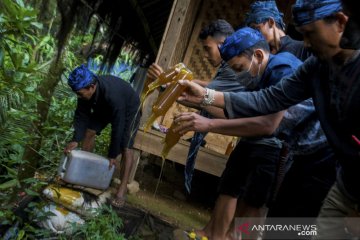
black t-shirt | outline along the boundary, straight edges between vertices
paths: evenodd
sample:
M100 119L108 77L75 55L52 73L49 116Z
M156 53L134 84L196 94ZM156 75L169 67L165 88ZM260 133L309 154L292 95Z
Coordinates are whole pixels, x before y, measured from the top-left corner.
M89 100L78 99L78 104L75 112L74 125L75 130L73 140L78 142L84 139L86 129L93 129L99 134L102 129L108 124L111 123L112 129L108 157L110 158L114 158L120 153L123 148L130 148L132 147L135 135L138 125L138 120L140 116L139 110L140 102L138 95L136 93L128 83L121 79L113 76L98 76L97 88L92 98Z
M311 56L312 56L312 54L308 49L304 47L303 41L298 41L291 38L290 36L286 35L280 38L280 50L279 48L278 52L289 52L296 56L299 59L304 62L305 60Z

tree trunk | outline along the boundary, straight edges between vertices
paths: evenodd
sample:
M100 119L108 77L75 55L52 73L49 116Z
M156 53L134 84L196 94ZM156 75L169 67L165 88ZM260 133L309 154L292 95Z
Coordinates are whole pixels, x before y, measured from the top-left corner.
M60 79L62 73L64 69L63 59L61 56L57 62L55 58L50 66L48 77L39 85L37 89L43 100L41 101L37 100L37 113L39 117L32 125L33 126L30 132L31 139L25 147L23 158L27 162L20 167L18 176L20 181L29 177L33 177L36 170L39 166L42 157L38 153L41 147L43 133L43 128L44 124L47 119L52 97L54 93L56 87Z

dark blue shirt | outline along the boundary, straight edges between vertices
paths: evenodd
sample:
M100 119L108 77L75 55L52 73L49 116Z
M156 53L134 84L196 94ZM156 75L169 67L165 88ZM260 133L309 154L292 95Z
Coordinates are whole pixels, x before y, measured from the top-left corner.
M112 76L98 76L97 88L91 99L89 100L78 99L77 107L75 112L74 127L75 130L73 140L78 142L83 140L85 132L88 128L98 131L103 129L106 125L110 123L112 127L111 136L111 142L109 147L108 158L115 158L125 148L131 148L133 144L134 139L137 128L137 121L140 115L139 112L140 101L138 96L132 88L130 84L119 78Z
M284 52L288 52L291 53L299 59L304 62L305 60L311 56L312 56L312 54L308 49L304 47L304 45L303 41L298 41L291 38L290 36L286 35L280 38L280 47L278 51L278 53Z
M232 118L241 117L247 117L267 114L280 111L311 97L313 98L314 104L322 127L327 137L329 143L333 148L341 166L340 178L338 178L340 190L349 198L360 203L360 176L359 172L360 168L360 145L356 139L360 139L360 60L359 51L356 51L353 57L340 66L334 63L322 61L315 57L310 58L292 75L283 79L275 86L257 92L247 93L224 93L224 95L227 115Z
M285 112L284 117L278 131L281 132L282 136L291 147L291 154L300 155L312 154L321 149L328 146L326 137L320 125L320 123L316 114L312 99L308 99L296 105L296 108L292 107ZM301 60L304 61L312 55L304 46L304 42L293 39L287 35L280 38L280 48L277 53L286 52L291 53Z
M284 53L279 53L275 55L270 54L268 62L263 74L262 75L261 80L258 86L255 90L264 89L276 84L284 77L288 76L293 74L296 70L302 63L301 61L292 54L287 52L282 52ZM260 137L242 138L241 137L241 141L245 141L254 143L263 144L281 147L281 142L276 138L272 136L267 137L265 136L261 138ZM279 131L276 131L275 136L279 136ZM282 124L281 121L279 128ZM296 108L297 106L292 107Z

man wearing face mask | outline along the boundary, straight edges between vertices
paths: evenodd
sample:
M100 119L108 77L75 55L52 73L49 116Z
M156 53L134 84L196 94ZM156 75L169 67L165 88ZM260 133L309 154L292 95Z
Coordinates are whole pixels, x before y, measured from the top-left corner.
M275 86L257 92L236 94L236 96L215 92L211 107L225 108L229 117L248 117L275 112L293 105L310 97L314 98L314 103L320 122L329 142L332 147L339 162L340 168L336 182L329 192L320 211L317 227L317 239L355 239L349 233L353 234L354 229L344 228L344 218L348 217L359 216L360 196L359 179L360 159L360 111L360 73L359 69L360 57L359 50L342 48L339 43L345 32L349 18L343 11L341 1L337 0L315 0L311 1L297 0L293 8L293 17L298 30L303 34L305 44L313 49L315 56L309 59L291 76L284 78ZM180 81L184 85L189 87L187 91L179 100L193 103L201 103L206 90L186 81ZM356 224L357 229L360 224Z
M281 138L287 142L290 146L292 160L292 164L290 170L286 174L285 178L280 188L279 193L275 202L270 208L268 217L315 217L317 216L323 201L336 178L336 163L333 152L328 143L321 127L311 98L297 105L297 108L292 108L287 111L281 126L284 127ZM257 1L252 4L245 20L247 25L260 31L268 42L272 53L290 52L303 61L312 54L304 47L304 42L291 39L283 30L285 26L282 19L283 14L278 11L275 1ZM293 127L290 125L297 124Z
M265 205L269 201L274 185L282 144L274 133L283 117L283 111L270 115L261 117L244 119L208 119L194 113L183 113L176 117L175 121L181 122L181 133L192 130L219 133L223 134L241 136L241 140L231 154L222 176L219 189L220 195L217 201L213 215L209 223L200 234L209 236L213 239L225 239L226 235L232 233L230 225L236 209L237 216L258 217L264 217L266 213ZM259 31L249 28L242 28L226 39L221 49L222 58L237 72L237 79L245 86L247 91L251 91L266 88L276 83L279 79L293 73L302 62L290 53L283 53L276 55L271 55L267 43ZM203 105L212 104L212 90L207 90L206 95L208 99L204 100ZM213 114L220 117L219 113L207 108Z

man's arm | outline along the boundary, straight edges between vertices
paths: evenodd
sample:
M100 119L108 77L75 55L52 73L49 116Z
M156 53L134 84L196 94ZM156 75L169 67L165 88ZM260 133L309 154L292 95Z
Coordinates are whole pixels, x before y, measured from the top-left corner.
M274 86L254 92L225 93L221 92L215 92L215 99L212 105L217 107L224 108L228 118L249 117L269 114L283 110L302 101L311 97L310 82L318 79L312 79L312 72L317 70L316 69L317 64L313 58L310 58L291 76L284 78ZM190 102L194 104L201 104L204 98L206 92L205 88L185 80L179 82L188 87L185 93L180 96L178 100L180 102Z
M269 135L273 134L278 127L283 117L284 111L280 112L263 116L247 118L231 119L209 119L201 116L195 113L182 113L175 118L175 122L179 123L179 126L175 130L180 132L182 134L186 133L187 131L210 132L233 136L248 137L253 137L260 136Z
M233 93L224 93L223 98L219 97L219 101L223 101L221 105L225 108L225 112L228 118L247 117L269 114L286 109L311 97L311 92L307 83L306 82L307 79L301 78L296 71L295 75L284 78L277 84L266 89L255 92L248 92L235 94Z
M203 87L207 87L209 84L209 82L204 80L195 79L193 80L192 81L198 84Z

